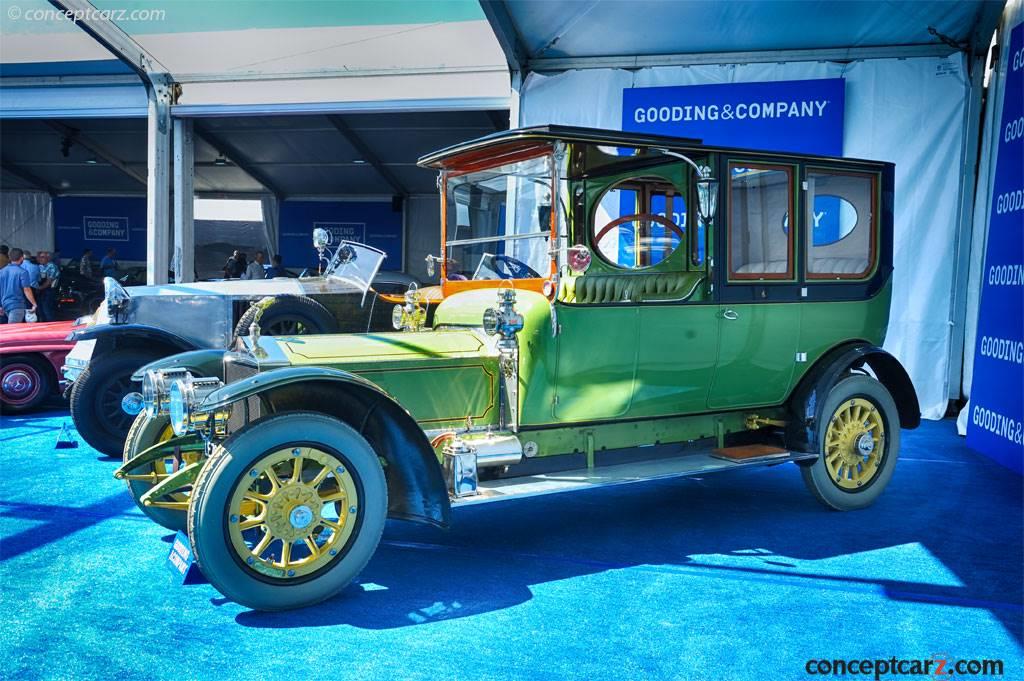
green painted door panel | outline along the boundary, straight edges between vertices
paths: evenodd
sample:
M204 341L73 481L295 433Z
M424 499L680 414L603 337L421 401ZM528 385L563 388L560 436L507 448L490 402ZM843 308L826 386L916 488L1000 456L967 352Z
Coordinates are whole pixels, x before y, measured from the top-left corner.
M559 306L557 320L561 328L557 339L556 396L553 413L556 422L590 421L625 416L630 409L634 388L640 327L638 307L634 306Z
M687 305L646 305L640 307L640 342L638 350L638 366L630 417L661 416L705 411L718 353L718 306L692 304Z
M397 369L357 369L353 371L379 386L406 408L418 422L429 428L451 423L464 427L466 416L472 418L474 425L497 424L498 371L495 360L482 357L479 361L439 362L419 368Z
M740 408L750 406L779 403L784 400L790 390L800 335L802 303L778 304L758 303L754 304L732 304L719 306L719 355L708 406L713 409ZM736 319L725 318L734 314Z

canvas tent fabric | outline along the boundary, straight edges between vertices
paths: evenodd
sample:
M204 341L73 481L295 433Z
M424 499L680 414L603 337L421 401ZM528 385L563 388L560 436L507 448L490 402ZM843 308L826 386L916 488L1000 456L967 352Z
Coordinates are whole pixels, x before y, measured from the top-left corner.
M564 124L621 129L623 88L793 80L843 77L847 83L843 154L847 156L889 161L896 163L893 298L886 346L907 368L918 392L924 418L942 418L947 406L947 368L950 346L950 294L953 283L960 194L960 173L964 142L965 113L970 87L963 53L948 56L908 59L871 59L844 64L833 62L803 62L649 68L636 70L608 69L573 70L552 75L531 73L521 88L520 125Z

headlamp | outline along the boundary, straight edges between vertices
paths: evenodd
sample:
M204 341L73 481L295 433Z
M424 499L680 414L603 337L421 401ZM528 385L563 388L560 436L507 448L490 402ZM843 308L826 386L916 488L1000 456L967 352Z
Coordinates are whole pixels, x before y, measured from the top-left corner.
M176 435L181 436L201 430L204 435L221 435L225 433L228 412L200 412L198 408L210 394L224 385L220 379L214 377L204 378L197 378L186 372L184 377L173 381L169 389L168 408L171 427Z
M163 370L151 370L146 372L143 377L141 394L145 410L148 417L152 418L156 416L168 413L170 387L174 380L184 377L188 372L183 368L172 368Z
M117 317L127 311L127 308L130 301L130 296L126 290L112 277L106 277L103 279L104 293L104 298L108 315L112 322L117 322Z

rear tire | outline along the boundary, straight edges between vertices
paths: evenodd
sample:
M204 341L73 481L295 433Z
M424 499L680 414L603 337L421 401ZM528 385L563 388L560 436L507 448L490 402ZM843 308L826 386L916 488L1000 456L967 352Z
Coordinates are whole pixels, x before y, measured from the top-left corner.
M56 379L52 368L44 358L34 355L23 354L0 357L0 402L3 412L10 414L24 413L36 409L53 393Z
M819 425L817 442L819 457L812 465L800 468L805 485L818 500L829 508L842 511L861 509L871 505L882 493L893 475L900 448L900 424L897 407L886 387L872 377L853 375L842 380L830 391L824 402ZM863 449L855 450L860 442Z
M140 350L126 349L109 353L90 361L88 366L73 384L70 397L70 409L76 428L84 440L96 450L110 457L122 458L125 441L135 418L121 410L121 399L135 388L130 376L139 368L165 355Z
M336 319L323 305L309 297L301 296L277 296L264 310L259 323L261 334L269 336L286 336L310 334L326 334L337 333L339 328ZM235 337L248 336L250 327L260 308L258 303L253 305L242 315L234 330Z
M206 577L222 594L244 606L269 611L305 607L337 595L363 570L379 543L387 513L387 488L381 464L369 443L350 426L326 415L308 412L290 412L268 417L245 426L217 448L196 480L188 513L188 527L193 553ZM303 548L306 532L313 541L322 541L315 556ZM333 527L326 520L334 508L338 516ZM289 544L289 555L300 562L289 562L284 553L284 543ZM297 478L291 461L303 461ZM291 459L295 452L302 452L302 457ZM344 487L348 495L336 492ZM254 494L265 501L254 501Z

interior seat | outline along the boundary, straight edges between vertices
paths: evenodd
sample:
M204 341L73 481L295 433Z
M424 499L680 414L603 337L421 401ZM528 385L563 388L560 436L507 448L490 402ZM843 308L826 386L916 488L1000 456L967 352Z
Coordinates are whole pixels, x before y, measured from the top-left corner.
M671 273L619 274L587 274L565 279L562 298L565 302L585 304L678 300L688 297L704 277L703 273L695 272L677 272Z

